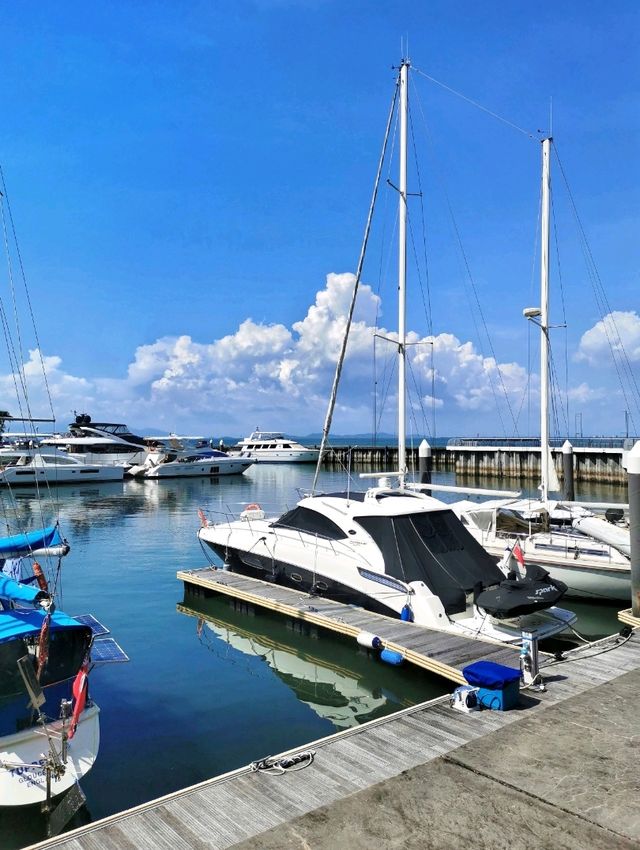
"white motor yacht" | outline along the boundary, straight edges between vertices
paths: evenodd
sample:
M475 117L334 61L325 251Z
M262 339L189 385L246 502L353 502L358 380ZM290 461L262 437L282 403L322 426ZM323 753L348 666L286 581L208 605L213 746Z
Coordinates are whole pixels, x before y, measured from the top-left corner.
M398 298L399 302L398 365L398 471L369 475L381 480L365 492L317 494L318 464L312 494L301 499L293 510L270 520L256 504L246 509L237 521L211 522L202 514L199 539L210 547L229 569L354 604L438 630L481 639L518 643L524 630L542 639L564 631L577 618L573 613L554 606L566 589L562 583L550 579L543 570L531 570L526 578L506 574L472 536L448 505L421 492L418 485L407 484L406 436L406 237L408 89L409 60L402 60L393 104L400 100L399 248ZM370 225L394 112L391 108L340 358L337 365L320 451L324 449L329 432Z
M213 477L243 473L254 463L254 459L237 456L232 457L221 451L210 449L202 449L193 454L186 452L173 452L160 448L149 451L143 464L133 466L126 472L131 477L155 479L180 477L209 476Z
M124 423L93 422L88 414L78 414L70 425L67 434L47 438L41 441L41 445L54 447L79 460L92 464L128 466L144 462L149 448L145 438L132 433Z
M91 481L122 481L124 474L124 466L85 463L76 457L52 450L48 451L34 448L19 450L8 448L0 451L0 485L13 486L24 486L31 485L35 482L45 482L51 484L61 484Z
M204 524L198 535L222 560L229 569L397 617L408 618L421 625L445 631L517 643L524 629L545 638L558 633L575 620L575 614L552 606L564 593L563 585L544 576L525 581L511 581L443 502L410 489L393 488L386 483L359 493L337 493L303 498L294 509L277 518L268 518L255 506L235 521Z
M230 453L246 458L252 458L255 462L313 463L317 462L319 457L319 450L305 446L285 436L280 432L261 431L258 427L254 432L237 443Z

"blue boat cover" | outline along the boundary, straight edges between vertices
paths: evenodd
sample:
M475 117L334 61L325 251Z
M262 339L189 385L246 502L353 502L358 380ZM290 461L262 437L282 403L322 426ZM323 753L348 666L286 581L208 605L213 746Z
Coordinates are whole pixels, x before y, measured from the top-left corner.
M0 598L13 602L24 603L34 603L38 596L42 597L43 594L39 587L21 583L0 572Z
M61 536L57 524L46 528L26 533L22 533L5 537L0 537L0 558L17 557L21 555L26 555L35 550L51 547L64 545L65 542Z
M12 609L0 612L0 643L6 642L16 638L39 634L45 614L43 610ZM87 629L87 627L61 611L55 610L52 615L49 628L53 631L72 627L82 629Z
M486 660L480 660L464 667L462 672L467 682L472 686L496 690L501 690L509 683L521 679L521 671L498 663Z

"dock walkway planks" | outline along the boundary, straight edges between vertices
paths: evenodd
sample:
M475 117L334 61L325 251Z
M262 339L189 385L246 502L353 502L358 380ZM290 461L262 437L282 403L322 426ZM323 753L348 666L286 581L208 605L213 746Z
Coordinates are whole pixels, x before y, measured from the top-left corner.
M518 648L502 644L477 640L472 635L465 637L430 629L320 597L312 597L305 593L228 571L210 568L178 572L177 577L190 587L200 588L207 592L223 594L245 602L355 638L362 630L377 635L387 648L401 653L407 661L459 684L466 683L461 671L464 666L480 659L488 659L509 666L518 666Z
M487 711L465 714L449 708L445 697L339 733L306 746L315 750L315 759L308 768L278 775L244 768L175 793L34 846L72 850L222 850L302 815L425 763L484 736L531 716L631 671L640 670L640 634L634 632L626 639L616 636L569 652L563 662L547 662L545 670L548 686L546 692L522 696L520 708L505 712Z

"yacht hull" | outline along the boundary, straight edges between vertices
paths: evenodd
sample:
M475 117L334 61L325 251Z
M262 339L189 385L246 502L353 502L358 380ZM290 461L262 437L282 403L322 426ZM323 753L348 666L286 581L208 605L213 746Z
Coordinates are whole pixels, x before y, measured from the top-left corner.
M296 451L278 450L258 450L248 449L241 452L238 456L250 458L256 462L261 463L316 463L319 456L319 450Z
M302 566L279 560L274 561L268 557L209 544L219 557L224 560L225 564L233 572L268 581L314 595L327 597L341 603L361 607L387 616L398 617L400 613L393 608L380 602L371 596L349 585L325 576L319 579L312 571Z
M347 569L354 578L350 583L341 581L333 575L340 567L340 555L332 550L331 565L324 562L321 568L319 557L317 571L282 559L274 559L270 554L240 549L213 541L204 537L203 541L216 553L230 571L295 589L313 596L323 597L398 619L408 599L406 587L388 576L365 568L363 563L354 574L351 564ZM520 642L522 629L537 631L541 638L552 637L562 633L576 618L569 612L566 618L560 609L549 609L548 613L544 611L524 616L518 624L505 622L491 626L487 624L487 614L480 615L473 634L480 639L499 640L509 643ZM460 634L468 634L470 628L454 622L448 623L444 617L436 622L428 624L415 621L420 625Z
M7 467L0 472L0 486L32 486L35 481L54 485L93 481L123 481L124 467L108 466L78 466L77 468L52 465L48 468L36 467Z
M143 467L134 468L128 473L135 477L140 477L151 479L187 477L201 477L208 476L213 477L242 474L253 464L252 460L217 459L213 461L209 460L201 462L173 462L161 463L156 466L147 468Z

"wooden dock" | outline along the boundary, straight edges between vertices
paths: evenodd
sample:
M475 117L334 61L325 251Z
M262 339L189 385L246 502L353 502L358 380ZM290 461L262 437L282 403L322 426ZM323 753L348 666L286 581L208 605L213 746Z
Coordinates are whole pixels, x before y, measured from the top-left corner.
M548 690L521 698L520 708L505 712L487 711L465 714L450 708L446 696L316 741L278 757L294 756L304 750L315 754L304 769L270 772L254 764L118 814L32 847L71 850L194 850L222 850L290 822L293 818L341 801L358 792L427 763L493 733L508 734L508 726L539 717L546 710L607 683L628 672L640 670L640 636L635 632L625 639L617 636L570 651L562 662L547 661ZM584 734L577 740L564 726L551 722L543 727L550 747L559 735L582 759L582 753L593 756L597 743ZM519 786L535 805L546 773L541 764L538 786ZM633 773L633 747L621 748L629 773ZM580 702L569 716L573 725L580 716ZM324 846L330 846L331 821L323 824L329 840ZM559 817L567 819L567 811L560 809ZM630 715L635 717L635 707L629 706ZM625 734L615 725L616 735ZM602 764L603 754L594 753Z
M303 621L321 628L355 638L363 631L378 636L386 648L401 654L406 661L458 684L465 684L462 667L481 659L486 659L517 668L519 661L519 649L502 643L479 641L472 636L466 637L426 628L351 606L231 572L213 568L177 572L177 577L192 591L197 587L205 594L223 594L251 605L280 613L295 620Z

